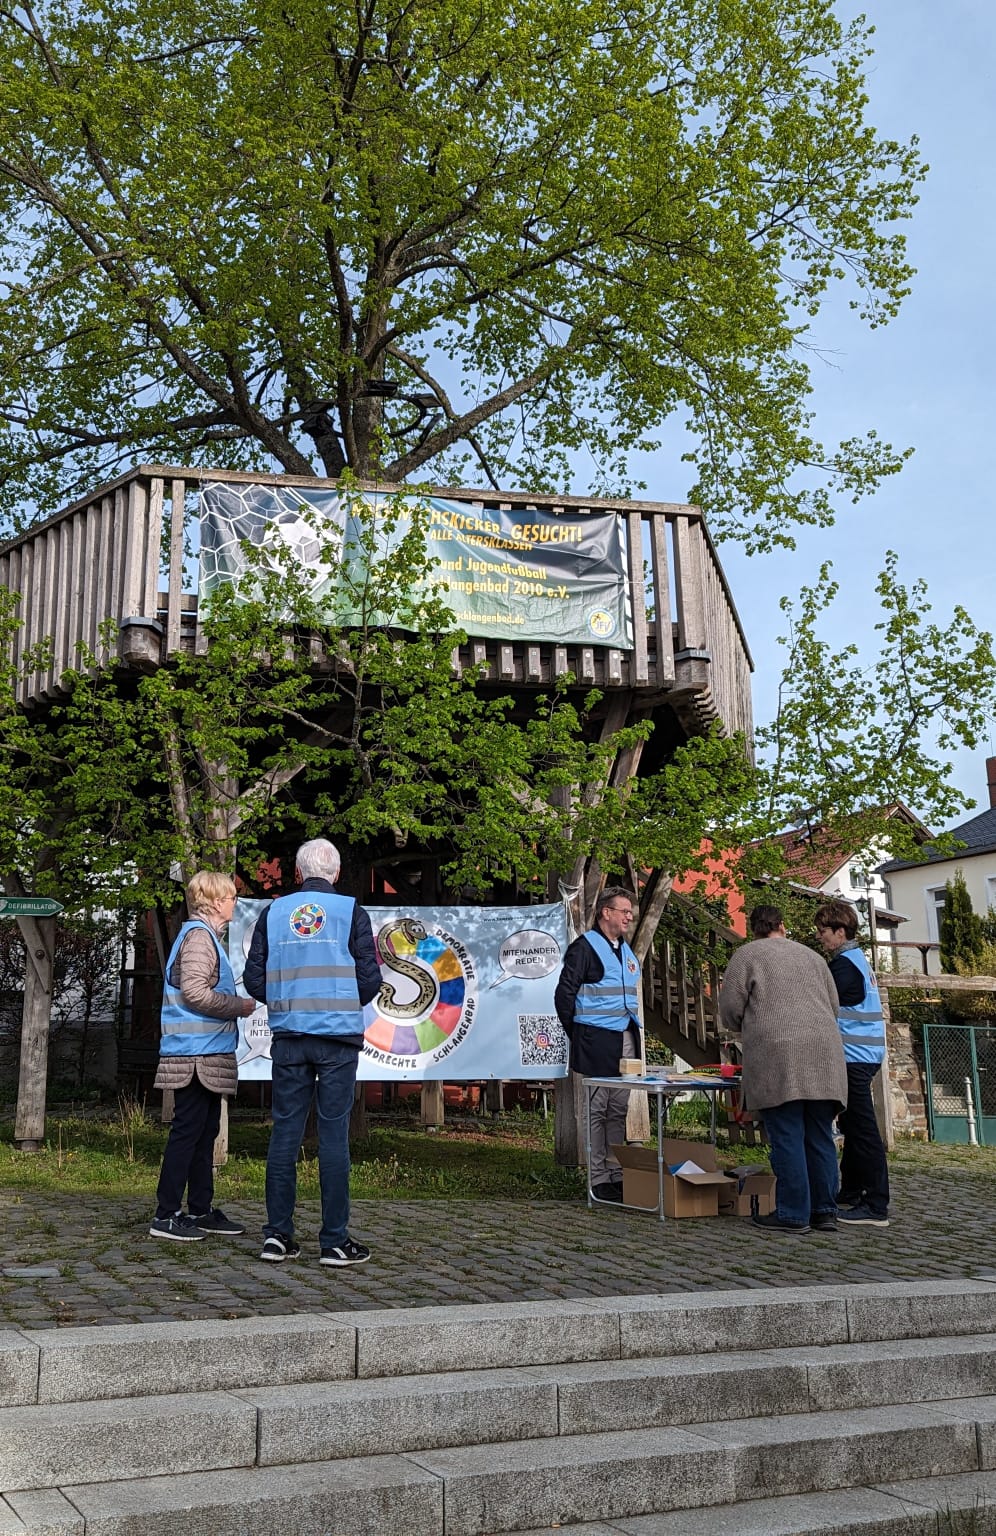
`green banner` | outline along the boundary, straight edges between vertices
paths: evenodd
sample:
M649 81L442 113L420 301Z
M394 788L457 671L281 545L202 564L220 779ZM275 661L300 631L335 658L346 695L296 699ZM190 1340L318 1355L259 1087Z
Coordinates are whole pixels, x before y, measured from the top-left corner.
M631 648L622 523L616 514L478 509L463 503L413 494L426 517L426 552L432 580L442 587L456 626L475 636ZM262 564L285 571L287 551L308 575L308 596L326 610L330 624L355 622L355 594L363 580L364 534L356 496L345 502L328 489L211 482L201 490L200 595L205 598L221 583L236 580L249 569L242 545L253 545ZM410 528L395 496L366 495L361 499L377 532L380 512L391 527L390 535L377 534L377 556L387 559ZM322 548L331 541L340 555L334 563L321 563Z

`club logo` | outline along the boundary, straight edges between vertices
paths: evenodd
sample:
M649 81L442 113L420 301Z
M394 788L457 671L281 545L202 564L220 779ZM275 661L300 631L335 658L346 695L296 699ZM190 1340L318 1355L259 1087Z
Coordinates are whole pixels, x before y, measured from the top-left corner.
M289 923L293 932L300 938L311 938L319 935L326 925L326 913L322 907L313 903L306 903L296 907L290 914Z
M587 621L588 627L594 638L601 640L606 640L612 637L616 629L616 622L614 616L605 609L594 609L588 616Z

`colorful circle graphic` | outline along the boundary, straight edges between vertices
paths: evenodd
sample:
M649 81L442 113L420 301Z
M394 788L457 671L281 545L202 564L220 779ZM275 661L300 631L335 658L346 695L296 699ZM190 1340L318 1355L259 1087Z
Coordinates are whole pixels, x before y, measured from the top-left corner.
M292 912L289 920L292 930L298 937L309 938L316 936L322 931L326 923L326 913L322 907L313 903L305 903L295 908Z
M455 942L446 933L429 934L420 920L405 918L388 920L377 935L377 946L386 977L374 1006L377 1014L365 1031L366 1045L394 1057L427 1057L447 1043L463 1020L470 990L477 987L468 961L461 957Z

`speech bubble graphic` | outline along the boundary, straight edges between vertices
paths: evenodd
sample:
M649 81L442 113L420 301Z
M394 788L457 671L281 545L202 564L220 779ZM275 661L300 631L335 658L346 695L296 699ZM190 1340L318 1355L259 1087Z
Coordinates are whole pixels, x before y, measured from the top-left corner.
M498 960L502 973L491 985L490 990L510 979L533 980L548 976L561 962L561 946L557 939L543 930L523 929L514 933L504 940L499 951Z
M256 1058L269 1059L272 1039L271 1031L264 1015L260 1013L248 1017L243 1026L243 1034L247 1050L244 1056L239 1057L239 1066L243 1067Z

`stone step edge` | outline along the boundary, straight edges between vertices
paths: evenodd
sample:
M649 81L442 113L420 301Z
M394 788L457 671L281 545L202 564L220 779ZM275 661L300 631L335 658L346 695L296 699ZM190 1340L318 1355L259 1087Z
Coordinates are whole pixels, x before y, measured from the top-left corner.
M996 1333L940 1339L887 1341L860 1345L794 1346L757 1351L746 1374L740 1360L730 1353L581 1362L446 1373L215 1390L198 1394L150 1394L88 1402L42 1403L0 1409L0 1445L39 1435L86 1434L136 1418L184 1421L190 1412L208 1407L255 1413L255 1465L279 1465L285 1461L336 1460L375 1454L361 1444L373 1419L387 1424L400 1413L423 1425L451 1421L455 1409L461 1428L451 1441L433 1433L424 1443L392 1441L398 1454L489 1443L500 1414L504 1429L495 1442L607 1432L612 1429L679 1428L688 1423L735 1422L755 1418L956 1402L984 1395L996 1376L996 1337ZM274 1454L288 1434L309 1436L295 1421L303 1418L315 1436L343 1434L346 1447L336 1457ZM529 1421L550 1427L514 1431ZM667 1398L679 1395L685 1406L669 1407ZM713 1395L724 1393L713 1414Z
M718 1493L709 1506L718 1510L770 1496L764 1488L753 1494L742 1486L762 1463L771 1482L795 1495L867 1485L845 1482L848 1454L865 1473L877 1457L891 1466L866 1486L911 1482L922 1465L925 1448L942 1452L950 1471L939 1471L937 1477L980 1471L980 1429L992 1430L993 1419L980 1423L971 1412L959 1414L950 1402L945 1413L933 1413L928 1406L784 1416L731 1426L720 1423L682 1428L534 1440L445 1451L385 1455L261 1468L230 1467L88 1483L61 1483L58 1490L86 1520L86 1531L101 1536L112 1511L140 1511L151 1516L173 1509L195 1513L250 1504L257 1510L272 1495L284 1520L289 1489L325 1489L325 1497L362 1489L382 1520L384 1491L416 1485L433 1507L438 1494L439 1522L379 1525L350 1524L350 1536L383 1536L386 1530L404 1530L407 1536L443 1536L442 1509L447 1508L446 1536L479 1536L486 1531L523 1532L534 1526L484 1518L487 1502L514 1493L534 1520L539 1511L528 1485L532 1477L548 1502L561 1501L547 1519L563 1527L579 1520L633 1518L661 1508L697 1510L702 1490ZM676 1485L697 1495L687 1503L647 1504L640 1477L664 1469L668 1496ZM630 1500L634 1508L574 1514L562 1505L585 1498L589 1491L596 1497ZM251 1528L257 1536L271 1531L260 1514ZM183 1526L193 1534L214 1529L196 1522ZM278 1524L272 1529L293 1536L295 1526ZM127 1536L139 1536L140 1526L126 1523ZM611 1492L612 1475L621 1481L621 1494ZM22 1489L6 1499L26 1498L34 1490ZM476 1524L472 1511L479 1507L483 1518Z
M140 1395L143 1384L155 1379L160 1392L187 1392L322 1380L381 1377L591 1359L636 1358L766 1348L773 1329L785 1345L876 1342L905 1337L963 1336L996 1329L996 1279L898 1282L683 1293L345 1312L335 1311L244 1319L130 1324L54 1330L0 1330L0 1407ZM290 1348L295 1334L308 1334L308 1348Z
M939 1516L948 1517L948 1523L970 1519L996 1506L996 1471L942 1475L896 1483L857 1485L844 1489L752 1500L656 1517L656 1536L789 1536L824 1536L834 1530L841 1536L894 1536L901 1515L903 1536L937 1536ZM0 1496L0 1536L84 1536L84 1517L58 1489L47 1489ZM531 1528L520 1536L587 1536L631 1536L622 1525L602 1521L557 1527Z
M900 1529L903 1536L938 1536L938 1518L946 1518L944 1536L972 1529L968 1522L984 1512L996 1511L996 1471L976 1471L915 1479L904 1482L854 1485L850 1488L743 1501L732 1504L658 1515L654 1519L654 1536L795 1536L825 1536L832 1531L841 1536L894 1536ZM557 1527L531 1528L515 1536L520 1536L600 1536L633 1536L628 1516L626 1526L603 1520Z

